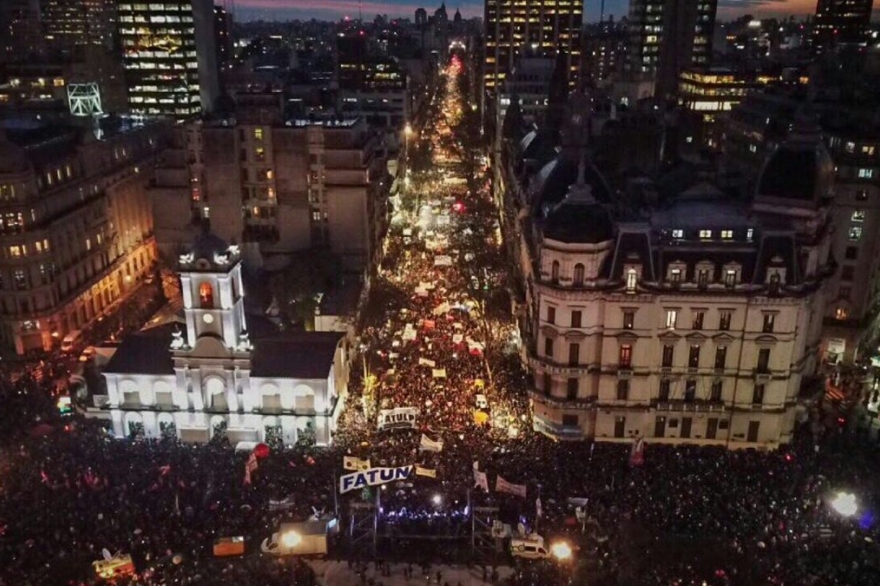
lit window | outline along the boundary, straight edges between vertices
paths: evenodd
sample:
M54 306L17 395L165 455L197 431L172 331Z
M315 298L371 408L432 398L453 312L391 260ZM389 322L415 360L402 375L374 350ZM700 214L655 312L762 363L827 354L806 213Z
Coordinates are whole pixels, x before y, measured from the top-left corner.
M626 289L631 292L635 290L638 278L637 273L635 269L630 269L627 271L626 282Z
M865 220L865 211L863 210L855 210L852 214L851 220L854 222L861 222Z
M734 286L737 281L737 271L733 269L729 269L725 271L725 285L730 286Z
M835 312L835 318L838 320L846 320L848 317L848 309L844 307L838 307Z
M666 310L666 327L669 329L675 329L677 320L677 310Z
M672 237L678 239L682 239L684 236L684 231L681 229L676 229L672 231Z
M857 241L861 238L862 234L862 226L852 226L849 230L849 241Z
M17 258L21 256L21 247L17 245L12 245L14 246L10 246L10 256L14 258Z
M748 228L750 229L747 229L747 240L752 242L754 234L754 230L752 228Z
M702 239L711 239L712 237L712 231L710 230L700 230L699 233L699 237Z
M263 139L263 129L261 128L255 128L254 131L254 139L260 141L264 140Z
M874 169L870 168L860 168L857 176L861 179L872 179L874 176Z
M721 233L721 238L725 240L728 240L733 238L733 231L731 230L722 230Z

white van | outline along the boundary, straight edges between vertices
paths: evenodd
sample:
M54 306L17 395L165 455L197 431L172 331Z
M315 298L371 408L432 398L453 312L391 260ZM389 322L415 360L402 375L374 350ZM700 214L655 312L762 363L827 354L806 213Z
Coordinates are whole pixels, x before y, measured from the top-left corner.
M73 330L64 337L61 344L61 352L70 353L74 352L79 343L82 336L82 330Z
M511 554L515 557L520 557L526 559L542 559L547 558L551 555L545 546L543 537L536 535L532 535L522 538L512 538L510 548Z

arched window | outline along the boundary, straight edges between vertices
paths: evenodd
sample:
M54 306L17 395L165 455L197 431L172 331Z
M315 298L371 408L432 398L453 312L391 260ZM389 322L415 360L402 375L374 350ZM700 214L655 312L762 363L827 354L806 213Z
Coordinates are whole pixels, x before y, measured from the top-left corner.
M554 283L558 283L559 279L560 263L557 261L553 261L552 265L551 274L551 281Z
M210 283L206 282L202 282L199 286L200 307L203 309L214 309L213 289Z
M574 266L573 286L577 287L581 287L584 283L585 272L585 268L583 264L579 263Z

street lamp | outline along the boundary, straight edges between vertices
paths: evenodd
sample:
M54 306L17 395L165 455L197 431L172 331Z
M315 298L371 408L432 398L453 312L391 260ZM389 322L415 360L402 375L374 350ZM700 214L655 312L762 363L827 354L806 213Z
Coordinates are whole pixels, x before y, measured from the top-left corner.
M564 541L552 543L550 550L553 557L560 561L567 561L571 559L573 551L570 545Z
M296 547L302 542L302 538L301 534L295 531L288 531L283 534L281 538L283 544L287 549L292 549Z
M856 502L855 495L851 493L839 492L837 494L830 502L831 507L839 514L844 517L851 517L856 514L858 510L858 506Z

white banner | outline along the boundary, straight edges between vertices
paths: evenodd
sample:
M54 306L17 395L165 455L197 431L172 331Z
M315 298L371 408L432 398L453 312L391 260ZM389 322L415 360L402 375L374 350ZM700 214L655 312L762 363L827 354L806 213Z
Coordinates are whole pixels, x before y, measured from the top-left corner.
M488 493L489 491L488 478L486 473L480 471L475 468L474 471L474 483L475 488L481 488Z
M442 441L435 441L428 437L424 434L422 434L420 442L420 450L436 452L441 452L444 445Z
M495 492L503 492L526 498L526 485L521 485L513 484L505 480L499 475L496 479L496 483Z
M422 366L428 366L432 368L436 367L436 361L425 358L419 358L419 365Z
M406 428L415 428L418 413L418 409L413 407L400 407L400 408L380 410L378 420L378 430Z
M453 262L452 257L448 255L437 255L434 260L434 266L439 267L445 267L452 266Z
M446 372L445 368L443 369L433 369L432 372L432 377L435 378L446 378Z
M439 316L446 313L450 311L450 306L448 302L443 302L432 310L432 314L435 316Z
M343 456L343 467L345 470L358 471L366 470L370 468L371 464L369 459L362 459L351 456Z
M422 467L419 465L415 465L415 473L417 476L421 476L433 478L436 478L436 470Z
M343 494L349 491L367 487L380 485L399 480L404 480L408 478L412 472L414 467L413 465L393 468L374 468L367 470L341 476L339 480L339 493Z

